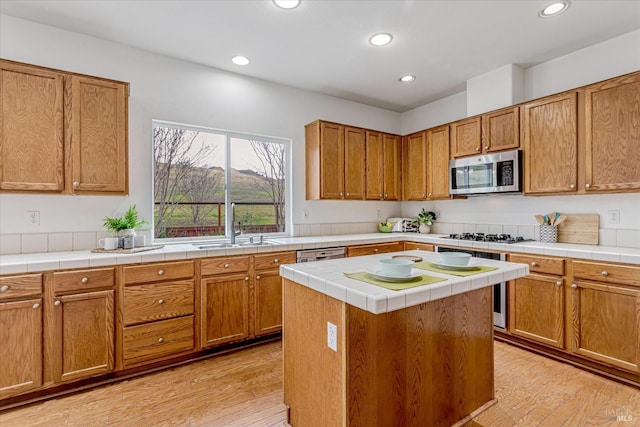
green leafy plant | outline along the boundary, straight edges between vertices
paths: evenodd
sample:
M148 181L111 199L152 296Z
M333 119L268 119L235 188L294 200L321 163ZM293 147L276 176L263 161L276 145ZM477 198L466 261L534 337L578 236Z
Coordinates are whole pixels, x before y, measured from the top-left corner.
M119 217L111 217L105 216L103 226L109 231L114 232L118 232L122 230L129 229L133 229L137 228L142 225L146 224L146 221L139 219L139 215L136 208L136 205L131 205L125 213L125 214Z
M424 208L418 213L417 217L417 221L419 224L432 225L433 223L437 218L436 213L432 211L428 211Z

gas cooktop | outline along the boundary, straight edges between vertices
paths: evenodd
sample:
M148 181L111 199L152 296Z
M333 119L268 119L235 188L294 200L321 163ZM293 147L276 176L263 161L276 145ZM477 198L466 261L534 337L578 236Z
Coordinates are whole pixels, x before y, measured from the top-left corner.
M443 236L442 238L461 240L477 241L490 242L511 244L529 241L533 241L533 239L526 239L521 236L517 236L513 237L508 234L495 234L473 233L463 233L461 234L450 234L447 236Z

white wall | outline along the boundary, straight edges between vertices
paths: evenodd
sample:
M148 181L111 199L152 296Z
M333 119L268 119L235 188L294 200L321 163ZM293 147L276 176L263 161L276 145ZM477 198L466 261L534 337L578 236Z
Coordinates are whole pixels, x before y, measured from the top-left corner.
M456 232L462 227L467 231L486 231L484 224L504 225L512 233L520 227L520 234L529 234L535 225L533 214L555 211L570 213L596 213L600 215L600 244L640 247L640 193L620 194L571 196L549 196L535 197L513 196L474 197L463 200L403 203L403 216L414 216L424 206L440 213L442 226L435 231L443 233ZM640 70L640 29L530 68L524 71L525 100L530 100L628 73ZM460 98L451 97L402 114L402 129L415 131L445 123L452 120L438 122L431 119L434 107L455 111L460 115ZM607 217L609 210L620 210L620 224L610 224ZM419 123L429 123L420 128Z
M379 202L367 203L366 207L354 209L346 202L308 202L304 200L304 125L320 118L393 133L400 133L400 114L331 97L295 89L146 52L98 39L6 16L0 14L0 54L2 58L130 82L129 117L130 197L0 194L0 234L5 237L0 243L0 252L17 238L8 239L3 235L24 233L83 232L102 230L102 217L123 211L131 204L136 204L146 220L152 219L152 171L151 120L158 119L242 132L288 138L293 141L293 223L304 223L303 210L311 211L310 222L357 222L365 218L375 222L378 209L382 217L397 216L401 207L394 203ZM42 224L38 227L27 225L27 210L40 210Z
M448 123L467 117L467 99L466 90L453 95L411 110L402 114L402 135L405 135L443 124Z

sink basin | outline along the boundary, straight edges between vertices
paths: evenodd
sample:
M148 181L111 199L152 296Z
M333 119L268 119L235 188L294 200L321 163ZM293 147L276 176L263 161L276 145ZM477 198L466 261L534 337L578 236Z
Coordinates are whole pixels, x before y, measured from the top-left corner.
M220 249L238 247L253 247L275 245L280 242L275 241L267 240L251 242L248 240L244 240L233 244L229 242L216 242L193 244L199 249Z
M236 247L240 246L237 244L233 244L225 242L226 243L213 243L209 244L195 245L198 249L220 249L227 248Z
M267 240L263 240L262 242L258 241L256 242L244 241L239 243L240 246L266 246L278 244L275 242Z

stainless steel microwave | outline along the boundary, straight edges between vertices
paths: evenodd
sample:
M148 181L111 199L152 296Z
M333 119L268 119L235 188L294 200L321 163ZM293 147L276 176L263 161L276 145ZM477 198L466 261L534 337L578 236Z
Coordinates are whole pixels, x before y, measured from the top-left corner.
M522 171L521 165L522 159L522 153L519 149L451 160L449 167L450 173L450 194L465 195L496 193L521 193Z

